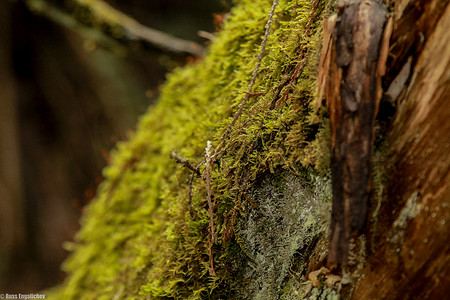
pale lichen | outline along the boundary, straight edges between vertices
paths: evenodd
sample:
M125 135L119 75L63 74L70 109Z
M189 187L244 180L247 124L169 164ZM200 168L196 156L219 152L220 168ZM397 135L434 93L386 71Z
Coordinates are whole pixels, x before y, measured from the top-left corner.
M306 179L288 173L281 173L275 176L269 176L248 191L248 200L242 208L243 212L238 218L235 230L239 245L248 256L247 267L240 270L242 281L246 285L241 287L242 292L242 299L274 299L283 294L283 287L290 274L294 272L300 277L307 269L307 259L315 244L323 235L329 225L328 218L331 208L331 181L309 174Z
M415 217L421 212L422 206L419 202L420 198L418 192L416 191L411 194L402 210L401 210L399 215L393 224L393 230L390 235L388 239L391 243L398 245L402 245L404 241L406 232L405 231L408 224Z

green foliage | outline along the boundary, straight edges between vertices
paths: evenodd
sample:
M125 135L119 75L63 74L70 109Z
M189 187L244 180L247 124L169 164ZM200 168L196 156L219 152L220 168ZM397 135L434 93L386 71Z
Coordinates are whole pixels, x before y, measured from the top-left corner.
M305 0L281 1L276 11L266 50L253 92L263 92L258 96L253 96L220 151L220 156L211 173L211 188L215 203L214 219L219 239L211 249L216 276L210 276L209 246L208 241L209 221L204 180L195 177L192 186L192 199L188 198L190 172L169 158L170 151L175 150L196 165L204 160L206 142L210 140L216 146L244 95L256 63L271 1L263 0L242 0L232 11L223 31L219 32L205 59L170 74L162 90L159 103L143 116L135 133L113 151L111 165L104 170L105 181L99 189L97 198L87 208L75 243L67 245L73 253L63 266L70 275L55 297L62 299L121 299L162 298L167 299L242 298L244 294L241 279L253 284L253 289L246 292L248 297L273 297L283 293L282 288L295 264L299 277L304 270L301 257L304 250L323 234L329 209L328 151L329 133L324 109L318 111L313 104L323 16L331 10L332 2L322 1L313 17L310 34L302 39L310 17L311 3ZM275 233L287 233L275 244L285 253L276 258L276 248L261 249L261 245L269 243L271 229ZM303 73L293 84L289 83L297 63L305 63ZM272 224L270 228L261 223L252 225L252 212ZM273 282L273 286L264 286L267 292L258 291L263 278ZM275 109L268 109L272 102L278 103ZM284 215L285 220L277 224L278 218ZM278 98L283 92L288 96L284 99ZM264 211L271 211L270 217Z

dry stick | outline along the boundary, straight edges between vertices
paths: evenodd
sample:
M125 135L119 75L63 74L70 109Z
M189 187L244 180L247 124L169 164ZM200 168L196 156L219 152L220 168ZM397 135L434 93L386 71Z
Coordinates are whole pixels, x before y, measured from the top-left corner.
M195 167L190 163L188 159L185 158L180 155L175 151L171 151L169 155L171 159L174 159L177 163L181 164L186 168L193 172L189 180L188 199L188 205L189 213L192 219L196 218L195 217L195 212L192 203L192 186L195 175L196 175L200 176L201 174L199 170L199 166Z
M212 252L212 244L216 243L215 231L213 211L214 207L212 202L211 183L211 177L210 175L212 167L211 150L212 145L210 141L207 141L207 145L205 149L206 154L205 155L205 165L206 167L204 172L204 176L206 183L208 209L210 220L209 228L210 230L210 234L208 239L209 243L209 247L210 269L210 276L215 276Z
M181 164L186 168L192 171L192 174L189 180L188 199L188 207L191 218L194 219L195 217L195 211L192 204L192 188L193 182L195 175L201 176L201 174L199 170L200 164L196 167L195 167L190 163L188 159L185 158L180 155L175 151L171 151L169 155L171 159L174 159L177 163Z
M176 162L182 164L182 165L196 174L200 176L201 174L198 168L196 168L190 163L188 159L185 158L180 155L175 151L171 151L169 155L170 155L170 158L174 159Z
M212 246L216 241L214 219L213 211L215 202L212 202L211 181L211 177L210 175L212 167L211 149L212 145L210 141L207 141L207 147L205 148L206 152L205 157L205 168L203 176L203 180L207 183L205 184L207 193L208 211L210 219L209 227L210 233L208 236L209 249L210 269L210 276L216 276L214 268L212 252ZM195 174L200 175L199 166L195 167L189 162L189 160L181 156L175 151L170 151L170 158L174 159L176 162L181 164L188 169L192 171L192 174L189 181L189 185L188 196L189 200L188 205L191 218L195 218L194 210L192 204L192 185Z
M262 59L264 55L267 42L270 31L272 21L275 9L278 4L278 0L274 0L270 11L268 15L268 19L265 25L265 32L264 37L261 43L261 49L259 54L257 58L257 64L254 70L253 69L252 77L242 101L239 106L237 111L235 113L232 122L228 126L224 133L223 133L221 137L221 141L214 151L213 155L215 156L218 151L223 145L231 130L241 115L245 106L247 103L249 98L253 95L252 90L255 84L257 75L258 75L260 68Z
M89 17L97 21L102 24L113 26L124 33L119 36L98 29L94 29L94 23L87 24L81 19L81 15L72 15L67 7L62 9L52 5L48 1L40 0L33 1L22 1L34 12L43 15L52 20L60 24L78 32L90 39L94 40L102 45L113 49L118 48L117 52L122 55L125 50L124 43L128 45L133 42L138 41L143 43L171 53L192 55L201 57L204 53L204 48L200 45L192 41L184 40L170 35L164 32L147 27L138 22L134 19L111 6L103 0L79 0L71 1L74 10L86 10Z
M188 205L189 213L191 217L191 219L195 219L196 216L195 211L192 204L192 190L193 182L195 175L195 173L193 172L189 180L188 197Z
M146 27L129 16L116 9L103 0L75 0L73 2L76 8L86 8L94 14L95 19L99 20L107 24L111 24L117 26L123 30L125 34L122 38L127 38L131 40L137 40L148 43L160 49L164 49L176 53L186 53L197 56L203 56L203 47L191 41L187 41L170 35L161 31Z
M277 88L277 91L274 98L271 103L269 109L273 109L278 106L278 103L285 101L289 94L292 89L293 84L295 84L302 73L305 65L304 57L307 50L306 45L302 43L300 46L300 52L297 64L294 69L294 73L291 77L287 77L281 82ZM315 0L312 4L312 9L310 13L308 22L305 26L305 30L301 38L302 41L304 41L306 37L310 35L311 27L313 23L315 14L317 10L320 0ZM281 90L289 79L291 79L288 85L288 87L283 93L280 99L277 99L279 94Z

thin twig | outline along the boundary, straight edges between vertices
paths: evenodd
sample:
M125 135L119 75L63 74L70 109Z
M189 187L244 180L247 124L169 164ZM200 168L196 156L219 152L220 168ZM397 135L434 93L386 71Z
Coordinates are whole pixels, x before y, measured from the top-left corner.
M170 158L174 159L176 162L181 164L185 167L193 172L197 175L200 176L201 174L198 168L196 168L190 163L188 159L185 158L180 155L175 151L171 151L169 155L170 155Z
M88 9L92 13L95 20L121 27L124 31L125 34L121 38L125 37L131 40L140 40L148 43L161 49L165 49L171 52L180 53L188 53L197 56L202 56L203 52L203 47L191 41L187 41L170 35L164 32L147 27L138 22L134 19L118 10L102 0L75 0L74 4Z
M200 29L197 33L197 35L210 41L214 41L215 39L215 35L212 33L201 30Z
M58 24L78 33L87 40L95 41L97 44L101 45L115 54L121 56L127 53L126 47L115 38L108 35L102 31L83 24L67 12L42 0L37 0L35 1L25 1L28 9L34 13L41 15Z
M128 45L136 41L173 53L180 54L185 54L197 56L203 56L204 52L204 48L197 43L172 36L164 32L147 27L101 0L79 0L71 1L71 7L67 6L58 7L51 4L47 1L39 0L23 0L33 12L43 15L67 27L80 32L85 35L88 34L91 39L108 48L113 44L117 43L123 47L123 44ZM102 30L100 25L106 25L114 28L114 30ZM80 10L86 12L86 14L75 14L70 12Z
M188 207L189 213L191 217L191 219L195 219L196 215L194 208L192 204L192 190L193 182L195 175L195 173L193 172L189 180L188 186Z
M200 176L201 174L199 170L200 164L196 167L195 167L190 163L188 159L185 158L180 155L175 151L171 151L169 155L171 157L170 158L174 159L177 163L181 164L186 168L192 171L192 174L189 180L188 185L188 207L189 213L192 219L196 218L195 217L195 211L192 204L192 188L193 182L195 175L196 175Z
M209 247L209 251L210 267L209 272L210 276L215 277L216 277L216 273L215 273L213 260L212 247L211 237L212 236L208 235Z
M214 244L216 240L215 235L215 230L213 212L212 194L211 191L211 177L210 175L212 167L211 148L212 145L210 141L207 141L207 147L205 148L206 152L205 159L205 165L206 167L204 172L204 176L206 183L207 199L208 203L208 207L210 218L210 222L211 240L213 244Z
M308 49L304 42L310 34L311 30L311 25L313 24L315 15L319 4L320 0L315 0L312 4L312 9L309 15L309 19L305 27L304 33L302 34L300 47L299 52L300 52L299 57L292 76L284 78L276 90L275 95L270 105L269 109L273 109L278 106L279 103L284 102L287 98L293 87L297 82L303 72L305 66L305 62L304 58ZM278 98L280 93L282 89L286 84L289 79L289 82L286 89L283 93L279 100Z
M214 266L213 263L212 246L216 241L214 221L214 217L213 213L214 209L212 201L211 182L211 171L212 167L211 148L212 146L211 141L207 141L207 145L205 149L206 154L205 155L205 165L204 178L206 182L207 199L208 205L208 209L210 220L209 228L210 230L210 234L208 239L209 243L210 268L210 275L215 276Z
M257 64L255 68L252 73L252 77L244 96L243 99L239 105L238 109L235 113L233 119L224 132L221 137L221 141L214 151L214 155L222 147L231 130L239 118L242 114L244 108L247 103L249 98L255 95L252 91L256 81L256 79L260 69L262 60L265 54L268 37L270 33L271 26L273 19L274 12L278 4L278 0L274 0L270 11L268 15L268 19L265 25L265 33L263 39L261 43L261 49L258 55L257 60Z

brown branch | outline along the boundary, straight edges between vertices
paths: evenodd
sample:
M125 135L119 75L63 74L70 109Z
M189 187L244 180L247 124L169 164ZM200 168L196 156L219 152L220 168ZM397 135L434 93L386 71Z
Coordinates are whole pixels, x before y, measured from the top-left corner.
M212 202L211 181L211 172L213 160L212 161L211 149L212 145L210 141L207 141L207 146L205 149L205 168L202 179L205 181L205 186L207 194L207 198L209 218L209 230L210 232L208 236L209 251L210 267L210 276L216 276L214 268L213 258L212 251L212 245L216 243L217 238L216 237L214 221L214 210L215 202ZM198 167L194 167L189 161L189 160L181 156L175 151L171 151L169 155L173 159L178 163L182 164L186 168L192 171L192 175L189 180L188 201L188 207L191 218L195 218L195 213L194 209L192 205L192 186L194 175L201 175Z
M199 176L201 175L201 174L198 168L194 167L189 161L189 160L185 158L180 155L175 151L171 151L169 155L171 159L172 158L173 159L178 163L182 164L183 166Z
M207 193L207 198L209 218L209 226L208 245L209 249L208 250L210 263L210 267L209 272L210 276L216 276L214 268L213 256L212 251L212 245L216 243L216 238L214 220L214 206L215 202L212 202L211 181L212 158L211 157L211 142L207 140L207 146L205 149L205 169L202 177L205 182L205 186ZM198 167L194 167L189 161L189 160L181 156L175 151L170 151L170 158L174 159L176 162L181 164L185 167L193 172L189 180L188 199L188 207L191 218L195 218L195 213L194 209L192 205L192 186L194 178L194 175L201 175Z
M211 237L212 236L208 235L209 247L209 253L210 267L209 272L210 276L211 276L215 277L216 275L214 268L213 258L212 249L212 244Z
M243 99L234 115L232 122L228 125L227 129L223 134L221 138L222 140L225 139L235 124L237 120L241 115L246 104L248 100L252 94L252 90L254 85L256 81L256 78L259 72L262 60L264 56L267 42L269 34L275 9L278 4L278 0L274 0L270 11L268 15L268 19L265 28L265 32L264 37L261 43L261 49L258 55L257 60L257 64L255 68L252 73L252 77L245 94Z
M259 72L262 60L265 54L267 42L273 20L274 11L278 5L278 0L273 0L273 3L268 15L268 19L265 25L265 33L263 39L261 43L261 49L258 55L257 59L257 63L255 68L252 73L252 77L244 96L241 102L238 107L238 109L235 113L233 119L224 132L221 137L221 141L215 150L213 154L215 155L218 151L223 145L226 139L237 121L242 114L244 108L247 103L249 98L253 96L258 93L252 93L253 88L255 84L257 76Z
M79 0L71 1L71 7L57 7L44 0L24 0L28 7L35 13L41 14L54 21L78 32L94 40L109 49L112 46L117 47L117 43L122 47L135 42L139 42L169 52L179 54L185 54L197 56L202 56L204 51L202 46L194 42L181 39L160 31L144 26L129 16L117 10L102 0ZM76 11L83 11L83 14L72 13Z
M302 41L300 45L298 61L294 69L293 75L289 76L286 76L278 86L276 90L272 101L268 109L273 109L286 100L293 87L300 77L304 69L305 63L304 58L306 54L307 50L306 44L304 42L310 34L311 30L311 26L314 21L314 17L316 13L320 0L315 0L312 4L312 9L309 15L309 19L301 38ZM280 93L284 86L286 86L288 80L287 89L284 91L282 97L278 98Z
M192 190L193 182L195 175L195 173L193 172L189 180L188 185L188 205L189 213L191 217L191 219L194 219L196 216L195 211L192 204Z
M210 234L208 239L209 243L210 269L210 275L215 276L214 266L213 264L212 245L215 244L216 240L214 221L214 207L212 202L211 181L211 171L213 162L211 156L211 149L212 145L210 141L207 141L207 146L205 149L206 154L205 155L205 165L206 167L204 173L204 177L206 184L207 197L209 217L210 217L210 225L209 223Z

